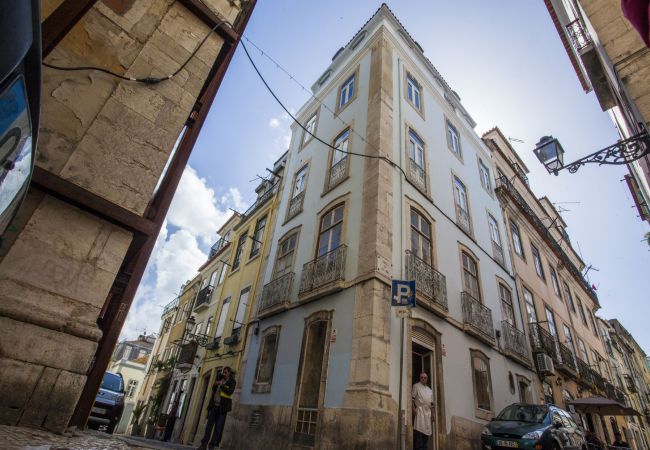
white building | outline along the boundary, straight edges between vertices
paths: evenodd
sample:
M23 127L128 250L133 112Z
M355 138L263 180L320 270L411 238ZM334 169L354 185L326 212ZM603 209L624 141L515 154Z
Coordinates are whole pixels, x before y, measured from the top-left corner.
M239 401L227 427L231 448L281 448L296 444L309 448L399 449L399 409L404 416L401 438L411 447L411 387L422 370L429 374L435 397L434 449L472 449L484 425L505 406L516 401L535 401L528 354L499 203L494 194L494 170L489 151L474 130L474 122L453 91L386 5L382 6L337 55L313 87L314 97L299 110L297 119L322 140L350 154L330 149L294 124L284 186L258 310L259 332L252 335L239 380ZM418 304L406 320L402 363L400 321L391 305L391 279L416 279Z

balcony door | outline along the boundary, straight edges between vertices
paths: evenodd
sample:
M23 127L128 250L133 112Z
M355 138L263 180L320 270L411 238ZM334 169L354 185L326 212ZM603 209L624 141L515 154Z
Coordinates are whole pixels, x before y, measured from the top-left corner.
M343 223L344 205L342 204L327 212L321 219L319 236L317 253L317 257L323 256L341 245Z
M437 415L441 408L438 396L437 361L435 351L436 346L435 341L432 337L418 329L413 329L413 335L414 339L411 344L412 345L411 358L411 386L420 382L419 377L421 373L426 373L428 381L427 386L432 389L434 408L432 412L433 422L432 434L430 437L428 450L435 450L438 448L437 443ZM414 417L410 414L408 417Z

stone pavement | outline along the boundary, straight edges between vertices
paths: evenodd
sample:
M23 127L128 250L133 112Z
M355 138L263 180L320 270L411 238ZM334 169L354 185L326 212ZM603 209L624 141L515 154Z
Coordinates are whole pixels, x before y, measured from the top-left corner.
M57 434L40 429L0 425L0 450L143 450L147 449L164 450L193 450L195 447L130 436L112 435L89 429L82 432L76 431L63 435Z

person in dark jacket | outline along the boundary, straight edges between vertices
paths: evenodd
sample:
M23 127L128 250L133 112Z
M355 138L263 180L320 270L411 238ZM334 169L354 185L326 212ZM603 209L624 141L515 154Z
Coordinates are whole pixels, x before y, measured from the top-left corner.
M236 382L234 379L234 373L230 367L225 367L217 379L212 389L212 394L208 403L208 417L205 432L198 450L214 449L219 446L222 438L227 414L232 410L232 396L236 386Z

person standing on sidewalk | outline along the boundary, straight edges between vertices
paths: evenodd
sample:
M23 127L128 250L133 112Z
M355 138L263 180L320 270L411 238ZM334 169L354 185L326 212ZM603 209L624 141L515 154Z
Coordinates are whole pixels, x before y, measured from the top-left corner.
M212 450L216 448L220 445L223 434L227 413L232 410L232 396L236 386L236 382L234 378L234 373L230 367L225 367L220 375L217 376L217 380L212 389L213 393L208 404L208 417L205 432L198 450Z
M414 384L412 390L414 418L414 450L424 450L428 449L428 440L432 433L432 420L433 394L432 390L428 385L428 375L424 372L419 375L419 383Z

